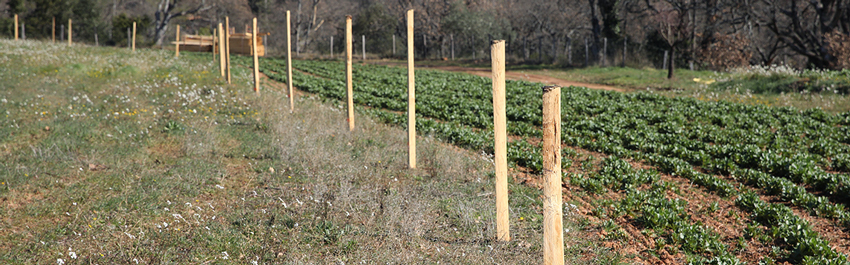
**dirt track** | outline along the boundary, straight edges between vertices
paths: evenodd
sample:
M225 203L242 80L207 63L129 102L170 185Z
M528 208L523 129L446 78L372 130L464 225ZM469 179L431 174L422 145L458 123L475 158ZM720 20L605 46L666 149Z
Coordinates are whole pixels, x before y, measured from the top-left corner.
M594 84L565 80L543 75L522 73L514 71L506 71L506 78L510 80L519 80L543 83L549 85L555 85L563 87L574 86L579 86L588 88L623 92L624 90L619 88L603 85ZM482 68L472 68L456 66L420 66L420 68L435 69L454 72L461 72L486 77L491 77L492 75L490 69Z

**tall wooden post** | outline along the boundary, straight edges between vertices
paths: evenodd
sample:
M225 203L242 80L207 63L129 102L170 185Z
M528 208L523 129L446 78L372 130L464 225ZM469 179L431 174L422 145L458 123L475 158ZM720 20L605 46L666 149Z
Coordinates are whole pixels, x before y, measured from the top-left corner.
M352 68L352 43L353 39L352 32L352 20L351 16L347 16L346 19L346 63L346 77L347 97L348 119L349 130L352 131L354 130L354 119L353 96L353 90L352 77L353 73Z
M505 40L496 40L491 43L492 80L494 115L495 161L495 176L497 223L497 238L501 241L510 241L509 222L508 191L507 182L507 156L506 133L506 104L505 81Z
M229 42L230 36L229 17L225 17L225 49L226 57L225 55L226 67L226 71L227 77L226 79L228 84L231 84L231 80L230 59L230 47Z
M476 54L475 43L474 39L475 41L474 35L470 40L470 44L472 51L472 57L474 61L476 58Z
M18 40L19 38L19 34L18 30L19 30L18 20L18 16L16 13L14 16L14 40Z
M54 16L52 19L52 42L55 43L56 37L56 21Z
M179 57L179 51L180 33L180 25L177 25L176 28L176 33L175 50L175 57Z
M25 24L23 21L21 24L21 38L24 40L26 40L26 29Z
M136 40L136 23L134 20L133 25L132 43L132 51L135 52Z
M588 66L589 64L589 47L587 38L585 38L585 66Z
M258 35L257 20L255 16L252 21L252 30L251 41L253 57L253 62L254 88L255 92L259 94L260 87L259 66L258 55L257 42L258 38L257 33Z
M212 40L213 46L211 50L213 62L215 63L216 61L216 57L217 51L216 53L215 46L216 40L218 35L217 28L216 29L214 25L213 29L213 33Z
M68 42L69 46L72 45L72 37L73 33L72 26L72 21L73 20L69 19L68 25Z
M607 38L603 38L603 42L602 59L602 66L607 66Z
M427 59L428 57L428 53L429 49L427 45L427 39L425 35L426 34L422 34L423 38L423 44L424 54L424 58Z
M627 37L625 37L624 40L623 54L622 59L622 67L624 67L626 66L627 50L628 41L627 43Z
M408 46L407 50L408 58L408 126L409 152L409 165L411 169L416 169L416 142L415 99L415 80L414 57L414 9L407 10L407 39Z
M330 56L332 60L334 56L334 51L333 47L334 43L334 36L330 36Z
M292 71L291 48L291 22L290 11L286 10L286 36L287 60L286 62L287 66L287 79L288 93L290 100L290 112L294 112L294 101Z
M219 23L218 26L219 35L218 36L219 43L218 48L219 58L220 72L221 77L225 77L226 66L225 63L226 59L225 58L225 45L224 36L225 34L222 25L222 23Z
M362 35L362 40L361 44L362 52L362 60L366 60L365 48L366 44L365 41L365 35Z
M455 47L454 43L453 34L450 34L451 48L451 59L454 60L455 60Z
M542 151L544 182L543 192L544 236L543 244L544 252L544 265L564 265L563 232L562 188L561 157L561 106L560 102L561 88L556 86L545 86L543 90L543 144Z

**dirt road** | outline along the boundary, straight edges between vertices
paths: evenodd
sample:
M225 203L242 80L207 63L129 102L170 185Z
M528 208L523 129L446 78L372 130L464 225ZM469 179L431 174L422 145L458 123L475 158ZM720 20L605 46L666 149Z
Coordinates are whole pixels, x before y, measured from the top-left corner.
M587 83L579 82L556 78L544 75L523 73L515 71L506 71L506 79L511 80L518 80L542 83L548 85L555 85L563 87L574 86L587 87L587 88L622 92L626 91L624 89L605 85ZM434 69L455 72L461 72L486 77L493 77L490 68L481 68L454 66L425 66L417 66L418 69ZM386 61L369 61L368 64L386 65L406 68L406 64Z
M543 75L522 73L514 71L506 71L506 78L510 80L519 80L543 83L549 85L555 85L563 87L574 86L579 86L588 88L623 92L623 89L610 86L571 81ZM491 70L486 68L474 68L455 66L421 66L418 68L435 69L456 72L461 72L486 77L491 77L492 75Z

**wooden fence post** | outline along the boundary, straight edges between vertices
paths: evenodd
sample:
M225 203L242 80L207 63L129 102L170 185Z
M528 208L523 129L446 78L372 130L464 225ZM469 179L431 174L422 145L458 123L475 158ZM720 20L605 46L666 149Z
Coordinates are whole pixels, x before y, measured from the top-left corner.
M18 27L18 16L16 13L14 16L14 40L18 40L19 36Z
M72 37L73 33L72 28L72 21L70 18L68 24L69 24L68 29L68 42L69 46L72 45Z
M225 62L226 66L226 71L227 77L226 79L228 84L231 84L231 80L230 59L230 47L229 42L230 36L229 17L225 17L225 48L226 58Z
M607 38L603 38L603 42L602 59L602 66L607 66Z
M24 40L26 40L26 29L25 24L23 21L21 24L21 38Z
M216 61L216 55L217 53L215 49L215 45L218 34L218 31L214 24L213 26L212 45L211 51L212 55L213 63L217 62Z
M179 51L180 33L180 25L177 25L176 28L176 33L175 50L175 57L179 57Z
M423 44L424 54L424 58L427 59L428 57L428 52L429 50L427 44L427 38L425 34L422 34L423 38Z
M260 87L259 66L258 54L257 43L258 35L257 20L255 16L252 21L252 30L251 41L253 57L253 63L254 85L254 89L257 94L259 94Z
M557 60L559 56L559 48L561 39L556 37L553 37L552 50L552 62L553 64L557 63Z
M544 234L544 264L551 265L564 265L562 192L561 155L561 106L560 102L561 88L556 86L545 86L543 90L543 144L542 151L544 182L543 194Z
M525 61L529 60L530 56L530 51L528 47L528 39L529 38L525 37L523 39L523 48L524 52L523 57Z
M55 43L56 37L56 21L54 16L52 19L52 42Z
M589 47L587 38L585 38L585 66L589 66Z
M455 58L455 48L454 43L453 34L450 34L451 46L451 58L454 62Z
M494 116L495 160L495 183L497 227L497 238L501 241L510 241L508 196L507 179L507 156L506 133L506 104L505 81L505 40L497 40L492 42L491 46L492 70L492 80Z
M362 49L362 60L365 61L366 59L365 47L366 45L365 39L365 35L361 35L362 37L361 47Z
M629 37L625 37L624 39L623 37L623 67L626 67L626 52L628 51L629 45Z
M475 38L474 36L470 38L470 44L472 52L472 59L475 60L476 58L476 57L475 40L474 42Z
M625 37L624 40L623 54L622 59L622 67L624 67L626 66L627 50L627 45L628 45L627 41L627 37Z
M224 34L222 23L218 23L218 29L219 33L218 37L219 43L219 57L220 73L221 77L225 77L226 66L225 63L226 59L225 58L225 43L224 38L225 32Z
M287 79L288 93L290 100L290 112L294 112L294 101L292 73L291 47L291 32L290 11L286 10L286 36L287 45L286 43L287 55L287 62L286 60L287 68Z
M136 38L136 23L134 20L133 25L132 43L132 51L135 52Z
M406 15L407 25L407 42L408 46L407 48L408 66L407 64L408 72L408 122L409 156L409 166L412 170L416 168L416 144L415 97L415 83L414 48L414 9L408 10Z
M348 120L349 130L352 131L354 130L354 123L353 90L352 77L353 73L352 68L352 43L353 39L352 32L352 20L351 16L347 16L346 19L345 31L346 37L346 76L347 98Z
M333 47L334 43L334 36L330 36L330 56L332 60L334 56L334 51Z

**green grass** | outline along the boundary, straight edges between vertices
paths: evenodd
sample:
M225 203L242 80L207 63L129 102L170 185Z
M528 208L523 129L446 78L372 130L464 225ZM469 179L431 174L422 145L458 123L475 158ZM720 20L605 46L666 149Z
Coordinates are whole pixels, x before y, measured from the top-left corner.
M0 40L0 117L0 264L96 263L326 263L537 263L542 255L539 190L511 182L512 242L495 242L493 185L491 161L425 136L419 140L419 170L406 168L406 131L378 123L359 115L356 132L348 132L341 104L312 97L296 99L296 113L290 113L286 94L267 82L259 95L251 91L249 70L233 68L233 85L224 84L208 54L182 53L178 60L169 51L102 48L23 41ZM574 261L593 265L598 261L623 259L585 238L568 238L570 253L581 253ZM581 227L573 217L566 217L568 229Z
M699 88L700 84L692 80L695 78L716 78L724 76L723 74L718 74L711 71L692 71L684 69L676 69L674 79L667 79L667 71L662 69L646 68L639 69L635 68L607 67L589 67L587 68L576 68L563 71L542 69L540 70L519 70L517 71L546 75L564 79L592 83L609 85L639 90L644 90L649 87L652 90L686 90Z
M708 71L692 71L678 68L673 79L666 79L667 71L650 68L590 67L588 68L528 70L516 70L521 72L544 75L562 79L620 87L632 92L643 91L674 97L691 97L707 101L727 101L755 105L778 106L791 106L803 109L820 108L831 113L850 112L850 96L847 89L850 85L850 75L845 71L834 72L826 71L809 71L791 74L786 73L774 74L769 73L764 74L749 70L729 73Z

